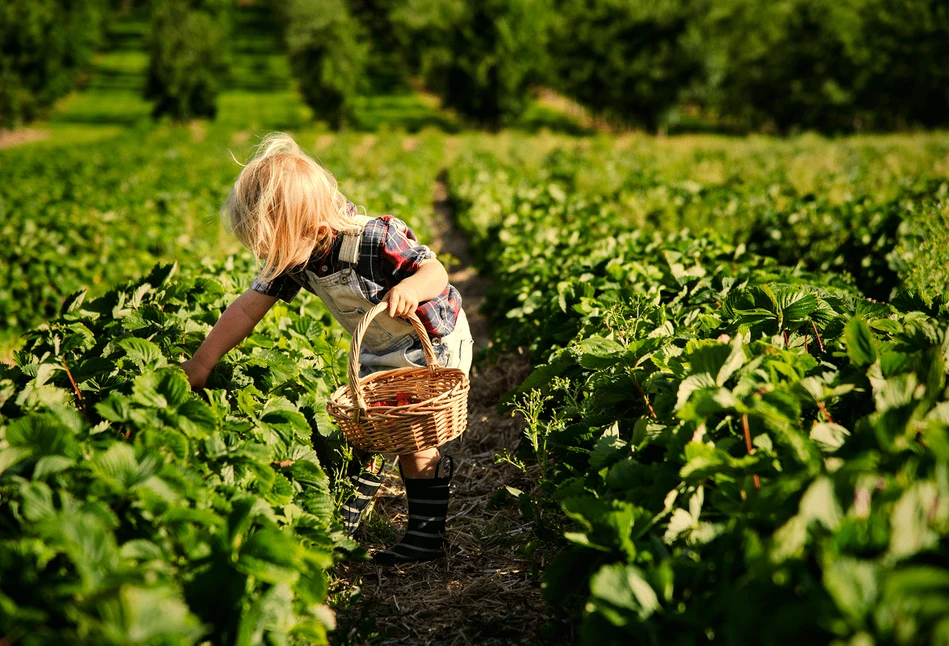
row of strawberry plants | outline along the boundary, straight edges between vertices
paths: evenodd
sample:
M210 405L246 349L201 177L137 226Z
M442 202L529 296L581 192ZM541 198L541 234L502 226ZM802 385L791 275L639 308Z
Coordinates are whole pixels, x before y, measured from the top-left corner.
M0 264L7 272L0 286L0 326L14 335L54 316L67 295L84 287L97 296L114 284L142 274L158 260L178 262L187 268L197 266L202 257L219 258L238 247L236 241L222 230L216 214L240 168L230 153L242 160L256 141L221 128L196 126L132 131L114 139L69 147L43 144L0 151L0 236L6 243L0 253ZM424 230L431 210L431 182L441 162L441 141L435 137L394 135L384 139L360 134L334 135L307 132L297 134L298 141L338 177L343 192L374 215L395 211Z
M900 243L928 230L927 224L938 217L940 204L949 194L946 170L949 159L949 140L942 134L914 137L851 138L832 142L808 137L784 141L703 139L600 139L559 142L552 154L520 137L490 143L479 162L463 162L454 174L456 181L471 182L471 174L495 173L497 195L481 193L474 200L508 209L519 185L523 191L552 186L545 206L557 209L567 193L612 210L615 218L625 226L670 233L688 229L697 233L715 231L728 239L746 244L751 251L820 272L849 273L864 294L883 301L906 280L929 300L942 301L941 290L917 279L914 269L928 258L912 252L917 245ZM949 257L936 251L942 264L949 265Z
M82 291L67 298L57 319L29 333L13 364L0 369L0 636L18 643L179 644L325 643L334 616L327 606L328 570L345 554L359 548L341 530L330 489L332 470L341 468L339 443L325 414L325 400L345 373L346 340L317 300L303 299L293 307L278 305L247 341L226 356L199 397L191 392L179 361L193 352L223 309L248 283L254 267L231 259L175 279L175 265L159 265L148 275L86 302Z
M902 296L885 304L866 300L849 277L785 267L717 235L625 233L616 206L550 181L524 181L513 171L473 156L455 167L450 178L460 219L493 277L495 296L487 301L498 322L496 338L499 347L530 346L537 367L514 395L530 424L519 457L536 461L537 489L520 497L537 533L531 547L555 546L560 554L543 572L544 597L583 614L581 633L587 643L801 643L940 643L949 637L949 411L946 393L947 322L932 316L918 299Z

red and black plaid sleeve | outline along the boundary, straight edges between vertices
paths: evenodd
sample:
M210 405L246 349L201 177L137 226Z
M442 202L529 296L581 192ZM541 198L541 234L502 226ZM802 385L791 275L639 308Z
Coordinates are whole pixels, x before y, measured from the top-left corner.
M395 284L417 272L422 262L427 259L435 258L435 254L426 246L419 243L416 235L413 230L400 220L391 216L379 218L387 222L382 248L382 258L388 271L386 278Z
M250 286L251 289L262 294L278 298L286 302L291 302L301 289L300 284L287 275L282 274L269 281L263 281L259 273Z

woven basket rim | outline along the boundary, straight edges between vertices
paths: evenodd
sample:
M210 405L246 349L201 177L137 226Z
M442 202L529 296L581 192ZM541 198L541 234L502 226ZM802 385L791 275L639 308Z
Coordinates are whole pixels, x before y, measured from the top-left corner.
M418 408L456 395L456 391L461 388L470 388L470 383L462 370L455 368L436 368L435 371L427 367L407 367L371 374L361 382L361 386L369 386L373 382L391 381L393 377L408 375L412 377L426 377L430 379L416 379L416 382L427 381L432 381L431 377L448 373L458 373L458 379L443 391L426 399L403 406L382 406L389 410L398 408L407 410L414 407ZM352 410L358 408L352 398L348 384L343 384L332 393L330 401L339 408ZM365 410L371 413L375 407L369 407Z

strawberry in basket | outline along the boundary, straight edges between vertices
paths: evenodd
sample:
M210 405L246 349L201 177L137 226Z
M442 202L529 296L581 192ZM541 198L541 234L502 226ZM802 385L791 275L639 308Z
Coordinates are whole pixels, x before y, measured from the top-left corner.
M395 401L382 401L371 404L371 407L377 407L386 406L390 407L399 406L405 406L417 403L414 397L407 393L401 392L397 392Z

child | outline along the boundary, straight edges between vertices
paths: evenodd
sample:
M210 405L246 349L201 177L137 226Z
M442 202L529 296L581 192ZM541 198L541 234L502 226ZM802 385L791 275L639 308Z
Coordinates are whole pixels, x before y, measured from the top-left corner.
M458 291L449 283L446 270L428 248L419 244L412 230L392 216L371 218L358 214L356 207L339 193L335 178L301 150L289 135L275 132L264 139L253 159L241 171L221 211L236 235L264 264L252 285L227 308L192 358L182 365L193 388L203 387L213 366L224 354L244 339L279 298L289 302L303 287L317 294L343 327L351 333L366 311L379 302L388 302L388 316L378 315L366 330L359 359L362 377L379 370L426 365L421 343L410 323L403 318L415 312L425 325L441 365L469 371L472 358L472 340ZM374 555L374 560L386 564L431 560L443 555L449 491L453 468L450 455L442 461L437 448L398 456L408 499L409 520L406 534L398 544ZM383 479L365 469L351 477L358 494L344 506L344 523L352 535ZM447 475L438 472L446 461Z

